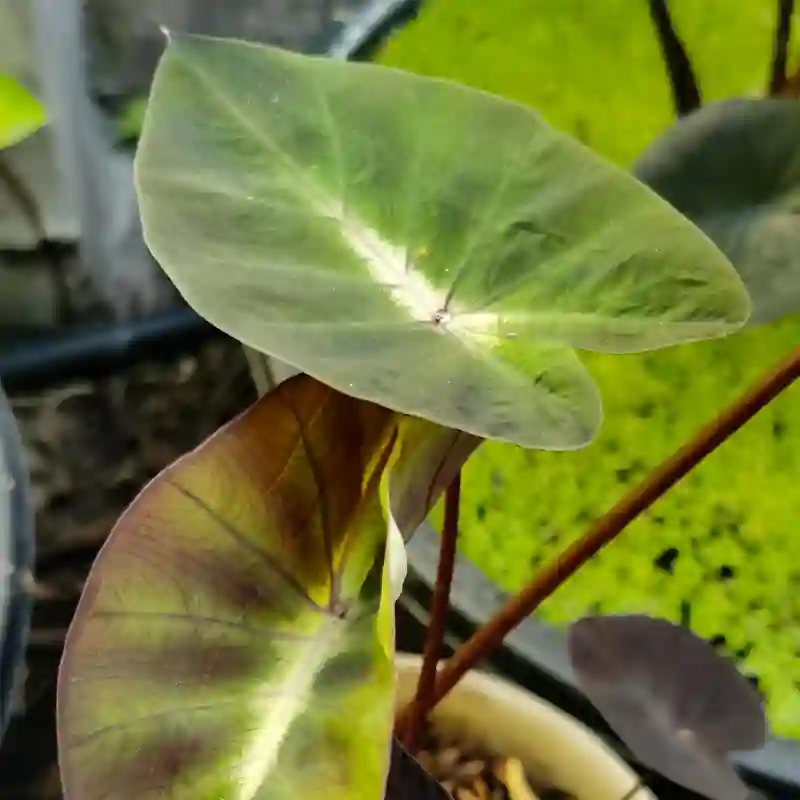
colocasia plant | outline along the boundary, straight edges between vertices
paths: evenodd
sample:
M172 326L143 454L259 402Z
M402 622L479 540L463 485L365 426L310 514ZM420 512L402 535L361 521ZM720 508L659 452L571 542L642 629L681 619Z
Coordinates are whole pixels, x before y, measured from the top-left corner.
M606 163L520 105L458 85L372 65L347 63L236 41L175 35L158 68L135 165L145 238L158 261L197 312L259 354L277 358L301 370L150 483L120 519L92 570L68 638L59 684L59 743L65 795L78 800L161 798L173 800L371 800L446 796L401 746L414 753L425 714L516 624L634 516L795 377L800 360L796 354L704 432L508 606L437 674L435 666L456 537L460 467L485 438L532 448L571 450L589 443L601 422L600 398L576 350L629 353L730 334L747 322L751 303L740 278L717 247L689 221L638 180ZM643 761L722 800L742 786L725 771L727 749L761 743L764 714L748 685L688 633L638 618L581 622L573 629L572 649L587 692L624 738L640 741ZM446 504L440 581L419 692L409 709L394 709L394 607L404 575L404 544L444 492ZM703 670L683 680L696 656ZM703 693L719 701L696 705Z

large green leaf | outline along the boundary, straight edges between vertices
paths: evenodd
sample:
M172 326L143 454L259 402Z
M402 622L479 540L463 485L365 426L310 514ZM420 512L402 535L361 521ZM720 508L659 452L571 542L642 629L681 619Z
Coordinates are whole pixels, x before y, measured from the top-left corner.
M26 138L44 125L46 120L44 110L40 103L31 95L12 77L0 73L0 150L14 145Z
M392 641L379 619L387 524L381 501L381 478L396 436L396 415L384 408L347 397L303 375L289 380L153 481L121 518L92 571L69 635L59 681L59 738L66 797L82 800L168 800L291 800L326 797L330 800L373 800L381 796L388 766L393 700Z
M747 286L753 302L752 324L767 322L796 309L800 303L800 104L795 100L768 99L764 100L737 99L709 105L680 121L643 153L635 167L636 175L697 224L725 252Z
M136 163L136 177L146 238L157 259L198 313L247 344L293 365L344 392L475 435L544 448L573 448L590 441L602 417L596 390L572 347L625 353L728 333L744 322L750 303L740 281L720 252L687 221L643 185L548 126L529 108L461 86L368 64L347 63L228 40L181 36L170 43L156 75Z

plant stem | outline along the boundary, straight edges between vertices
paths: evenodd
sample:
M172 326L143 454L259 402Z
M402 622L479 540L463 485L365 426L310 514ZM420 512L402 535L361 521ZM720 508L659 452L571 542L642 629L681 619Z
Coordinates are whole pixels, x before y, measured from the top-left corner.
M769 88L769 94L773 96L778 95L785 87L787 83L787 68L788 48L791 32L791 24L794 7L794 0L778 0L778 18L776 27L771 76Z
M785 83L777 95L779 97L791 99L800 97L800 70L793 72L793 75L788 76Z
M520 593L506 602L455 654L439 673L433 693L425 698L426 702L416 713L426 713L448 693L465 674L500 645L507 634L524 620L570 576L586 563L604 546L614 539L629 523L650 506L670 488L784 390L800 377L800 346L709 424L700 429L692 439L654 470L625 496L579 540L568 547L557 560L546 568Z
M460 471L446 490L444 518L435 586L432 601L431 615L424 647L423 660L416 695L402 717L402 740L407 750L413 755L419 750L424 722L428 711L433 705L433 695L436 682L437 666L441 655L454 570L458 533L461 481Z
M270 367L268 356L245 345L241 345L248 363L250 375L259 397L266 395L277 387L278 383Z
M688 55L672 24L666 0L649 0L650 15L657 32L659 42L670 80L675 108L678 116L687 115L701 106L700 93Z

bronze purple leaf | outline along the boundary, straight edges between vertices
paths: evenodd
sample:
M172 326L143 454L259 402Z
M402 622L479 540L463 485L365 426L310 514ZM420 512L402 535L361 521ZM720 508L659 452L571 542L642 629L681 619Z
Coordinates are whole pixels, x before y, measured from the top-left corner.
M581 688L638 760L671 780L716 800L744 800L749 792L728 761L729 752L762 748L768 734L761 696L728 659L718 654L708 643L680 625L642 615L588 617L575 622L569 630L569 654Z

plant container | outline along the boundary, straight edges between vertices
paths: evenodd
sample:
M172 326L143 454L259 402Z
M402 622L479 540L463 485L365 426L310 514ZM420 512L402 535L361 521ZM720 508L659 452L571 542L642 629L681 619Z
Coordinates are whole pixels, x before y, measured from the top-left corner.
M476 670L468 674L436 708L431 717L432 728L446 740L463 741L489 754L518 759L533 782L557 787L578 800L620 800L630 792L640 779L627 764L597 735L580 722L545 700L500 677ZM421 666L421 657L400 653L396 659L397 683L397 707L402 708L414 695ZM643 787L630 796L630 800L655 800L653 793Z
M614 744L615 749L645 777L649 785L660 798L695 798L699 796L664 779L635 764L631 755L580 691L567 654L566 637L561 630L538 621L532 616L508 635L503 646L491 656L487 667L573 716ZM398 627L401 649L420 650L429 618L429 611L438 558L439 536L430 526L424 525L408 544L408 575L400 601ZM489 619L508 597L475 566L463 557L457 557L445 642L451 652ZM734 762L745 780L754 788L777 800L798 800L800 796L800 742L773 737L762 751L735 755Z

